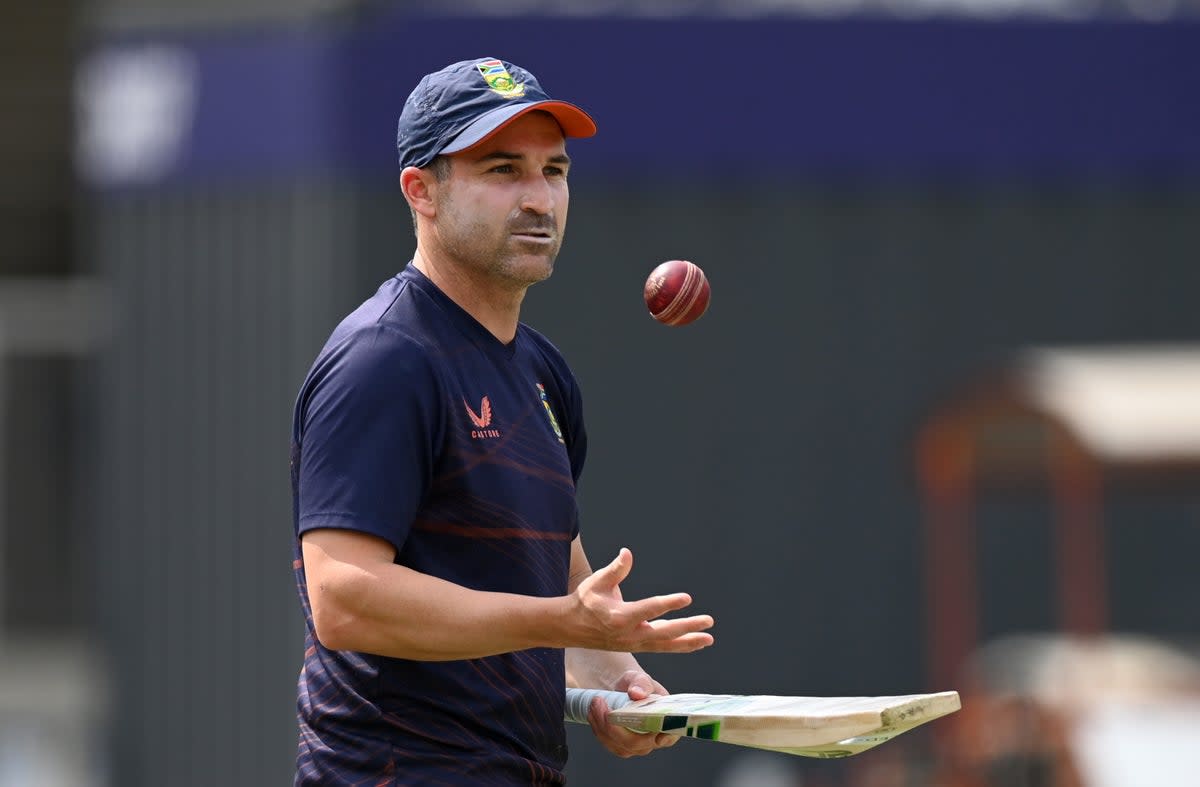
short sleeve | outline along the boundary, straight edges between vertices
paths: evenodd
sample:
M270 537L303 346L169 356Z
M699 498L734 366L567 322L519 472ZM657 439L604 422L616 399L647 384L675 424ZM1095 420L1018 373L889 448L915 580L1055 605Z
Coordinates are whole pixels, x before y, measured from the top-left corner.
M400 552L417 511L431 484L440 432L439 384L427 354L420 344L384 326L375 325L352 334L322 358L314 368L302 391L298 421L299 467L297 473L297 535L319 528L343 528L371 534L389 541Z
M566 401L567 415L565 419L567 425L566 444L574 482L578 485L582 475L587 453L587 437L584 421L584 413L581 390L577 382L572 375L566 390Z

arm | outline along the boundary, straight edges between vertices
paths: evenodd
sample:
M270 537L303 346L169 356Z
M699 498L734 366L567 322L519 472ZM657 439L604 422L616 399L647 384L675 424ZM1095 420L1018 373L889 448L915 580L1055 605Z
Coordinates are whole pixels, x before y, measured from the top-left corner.
M583 580L566 596L547 598L472 590L393 563L429 486L446 425L445 397L425 346L378 323L349 334L316 364L298 399L297 516L306 584L316 636L325 647L419 660L449 660L479 657L535 647L576 647L620 651L689 651L709 644L711 637L698 633L712 624L707 616L662 621L661 617L692 602L683 592L624 603L617 588L632 567L632 555L624 549L614 562Z
M561 634L553 630L553 623L561 615L562 599L538 599L501 593L478 592L393 563L395 548L384 540L357 531L319 528L302 535L302 553L315 633L325 647L336 650L350 650L409 659L437 661L480 657L547 644Z
M301 538L307 588L317 637L326 648L429 661L475 658L534 647L583 648L628 653L633 652L688 652L710 645L713 637L702 632L713 624L710 616L702 615L670 620L660 618L691 603L690 595L677 593L628 602L621 600L619 587L632 565L632 554L624 549L611 564L579 581L565 597L545 598L473 590L394 564L395 548L384 540L355 531L326 528L308 531Z
M669 694L668 689L648 675L630 652L601 651L582 648L568 648L565 653L567 685L580 688L602 688L627 692L633 700L643 699L651 694ZM679 737L665 734L649 735L635 733L617 725L610 724L607 718L609 710L602 699L596 698L589 708L588 719L594 734L607 749L618 756L627 757L645 755L656 749L675 745ZM581 540L577 537L572 544L569 589L573 592L593 573L582 546ZM711 635L702 635L711 644ZM614 590L619 595L619 587Z
M570 647L565 654L567 686L582 688L600 688L624 691L627 687L619 684L630 672L643 673L642 668L630 652L607 651ZM582 545L581 539L578 535L572 542L568 587L569 592L575 593L583 581L594 574ZM615 588L616 597L620 598L619 588Z

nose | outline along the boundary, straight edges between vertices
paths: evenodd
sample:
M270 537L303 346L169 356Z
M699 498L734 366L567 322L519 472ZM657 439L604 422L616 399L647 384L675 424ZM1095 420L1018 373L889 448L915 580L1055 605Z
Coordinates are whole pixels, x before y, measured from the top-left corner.
M521 210L544 215L552 212L554 206L552 189L547 178L539 173L529 178L526 183L521 202Z

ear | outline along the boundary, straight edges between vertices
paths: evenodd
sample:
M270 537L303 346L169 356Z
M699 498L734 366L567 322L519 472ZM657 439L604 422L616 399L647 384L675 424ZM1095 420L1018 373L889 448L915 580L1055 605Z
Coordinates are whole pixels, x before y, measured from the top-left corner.
M400 175L400 183L401 189L408 203L416 213L427 218L432 218L436 215L435 203L437 182L432 173L412 166L403 169Z

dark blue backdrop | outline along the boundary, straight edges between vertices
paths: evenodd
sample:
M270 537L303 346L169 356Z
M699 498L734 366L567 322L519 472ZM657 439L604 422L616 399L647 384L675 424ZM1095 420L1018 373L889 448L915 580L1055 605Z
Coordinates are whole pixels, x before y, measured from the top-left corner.
M738 174L801 173L863 177L1145 175L1172 175L1200 172L1200 24L1095 24L815 21L792 20L438 19L395 17L352 26L175 39L197 59L198 105L186 148L165 177L279 174L340 168L386 174L395 171L394 122L405 97L422 74L459 59L494 55L529 67L553 95L580 103L595 115L602 131L588 146L581 173L596 169L625 176L653 170L716 180Z

